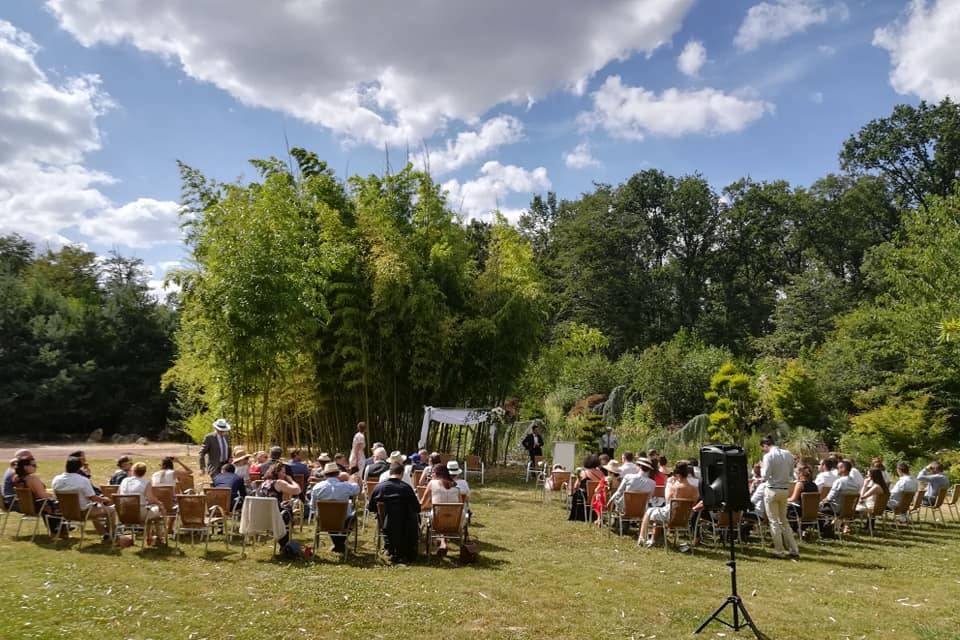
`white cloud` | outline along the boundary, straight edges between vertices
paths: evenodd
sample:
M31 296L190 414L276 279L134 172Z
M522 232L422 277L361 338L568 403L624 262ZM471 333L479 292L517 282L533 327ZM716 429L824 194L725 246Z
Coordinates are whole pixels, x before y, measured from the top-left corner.
M176 202L160 201L148 198L141 198L119 207L108 207L95 217L82 220L79 224L79 230L85 235L96 238L104 244L117 244L134 248L147 248L163 244L172 244L178 242L181 237L178 220L180 207Z
M678 69L687 76L696 77L707 58L705 46L699 41L691 40L686 45L677 60Z
M584 89L584 81L611 61L624 59L636 52L650 53L670 41L692 6L694 0L597 0L590 2L546 0L462 2L431 0L371 4L322 0L211 0L203 3L192 0L130 0L109 3L84 0L47 0L46 4L61 26L85 45L129 43L143 51L159 54L179 64L187 75L227 91L243 103L277 110L330 128L352 139L378 144L415 144L455 120L472 122L498 103L526 104L558 88Z
M908 7L905 18L875 31L873 44L888 51L891 58L890 82L894 89L900 94L913 94L925 99L936 100L949 96L960 99L960 2L941 0L931 3L924 0L914 0Z
M429 150L427 163L422 154L418 154L413 158L414 165L421 169L426 163L433 174L441 174L450 172L483 158L500 146L517 142L523 138L523 125L517 118L507 115L502 115L486 121L479 130L460 132L454 140L447 140L445 149L438 150Z
M448 205L454 210L459 212L467 219L490 219L494 211L498 210L514 223L523 210L502 207L503 200L511 193L528 193L548 189L552 186L546 170L543 166L530 170L513 165L503 165L495 161L489 161L481 167L479 178L461 183L455 179L448 180L442 186L447 192Z
M831 20L844 21L849 18L849 11L843 2L828 6L819 0L776 0L772 2L762 2L750 8L734 39L735 47L745 51L754 50L764 43L782 40L795 33L802 32L812 25L825 23Z
M573 150L563 154L564 163L567 167L575 169L582 169L590 167L598 167L601 163L591 155L592 153L588 142L579 143Z
M619 76L610 76L602 87L592 94L593 109L579 115L578 120L585 130L601 127L612 137L640 140L647 135L677 137L689 134L721 134L739 131L765 114L773 111L773 105L764 101L739 97L711 88L689 91L671 88L658 95L641 87L623 85Z
M136 203L117 208L99 189L116 181L108 174L83 166L84 155L101 147L101 136L96 121L110 105L109 97L101 90L97 76L69 78L60 83L54 83L36 63L37 46L30 35L0 19L0 172L0 233L17 232L36 242L56 247L70 243L73 231L97 229L110 241L119 241L122 233L134 233L118 226ZM170 234L155 226L141 234L137 247L170 240Z

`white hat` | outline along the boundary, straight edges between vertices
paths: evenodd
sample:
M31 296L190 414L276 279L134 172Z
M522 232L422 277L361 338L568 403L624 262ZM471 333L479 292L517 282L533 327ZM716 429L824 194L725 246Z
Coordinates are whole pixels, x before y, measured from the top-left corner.
M213 424L213 428L219 432L227 432L231 430L231 425L225 419L221 418L216 420Z
M401 464L406 461L406 456L399 451L393 451L387 459L388 462Z
M462 472L457 461L452 460L447 462L446 467L449 472L452 476L460 475Z

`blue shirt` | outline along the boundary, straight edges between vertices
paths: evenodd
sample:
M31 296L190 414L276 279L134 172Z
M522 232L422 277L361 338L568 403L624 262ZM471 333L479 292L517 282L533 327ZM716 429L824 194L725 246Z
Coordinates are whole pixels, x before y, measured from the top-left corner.
M14 469L8 468L5 472L3 478L3 497L12 497L16 495L15 488L13 484Z
M341 482L337 477L331 477L326 479L315 485L311 494L310 502L311 510L314 511L316 507L316 502L320 500L343 501L348 502L348 508L347 513L348 517L353 516L353 504L351 498L360 492L360 487L356 484L349 482Z
M231 489L231 505L234 506L237 504L238 497L246 497L246 488L242 478L234 473L229 473L223 472L216 475L213 480L213 487L227 487Z
M290 475L303 475L306 480L310 475L310 471L308 466L302 462L296 461L291 461L286 464L290 470Z
M925 481L927 485L925 496L931 500L936 498L941 488L950 486L950 482L947 476L942 473L927 473L927 469L922 469L917 476L917 481Z

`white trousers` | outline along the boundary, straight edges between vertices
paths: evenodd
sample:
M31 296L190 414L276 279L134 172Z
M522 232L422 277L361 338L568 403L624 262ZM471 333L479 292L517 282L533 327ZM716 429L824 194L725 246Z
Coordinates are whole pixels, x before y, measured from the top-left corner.
M779 554L784 553L784 546L792 554L798 554L799 550L792 530L787 520L788 490L784 489L772 489L768 487L764 493L764 502L766 513L768 519L775 552Z

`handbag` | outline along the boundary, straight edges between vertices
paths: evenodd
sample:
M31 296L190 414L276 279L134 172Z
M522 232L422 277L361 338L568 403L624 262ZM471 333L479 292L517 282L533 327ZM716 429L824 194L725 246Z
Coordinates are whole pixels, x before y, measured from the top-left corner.
M477 562L479 556L477 543L465 543L460 545L460 564L471 564Z

